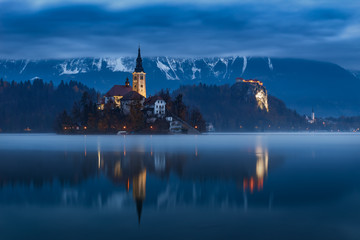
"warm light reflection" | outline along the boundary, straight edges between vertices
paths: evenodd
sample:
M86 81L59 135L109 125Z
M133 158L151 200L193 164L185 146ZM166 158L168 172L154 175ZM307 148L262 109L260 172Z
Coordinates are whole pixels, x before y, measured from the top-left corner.
M121 169L121 165L120 161L118 161L115 163L114 172L114 176L117 177L121 177L122 173Z
M126 136L124 134L124 148L123 151L125 157L126 155L126 149L125 138Z
M84 154L86 158L87 155L87 139L85 134L84 139L85 139L84 142Z
M98 167L100 170L101 166L101 153L100 146L98 143Z
M268 168L269 158L268 149L262 146L261 142L260 144L258 144L255 150L256 160L255 168L255 172L256 176L251 176L249 181L246 177L243 181L243 187L244 193L248 188L252 194L256 187L256 191L261 191L263 188L264 182L264 178L267 176L268 172Z

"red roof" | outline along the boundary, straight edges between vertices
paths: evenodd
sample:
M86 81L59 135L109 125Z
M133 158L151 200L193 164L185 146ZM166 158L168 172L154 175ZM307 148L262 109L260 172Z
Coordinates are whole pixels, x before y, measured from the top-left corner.
M114 85L105 95L106 97L119 96L123 96L130 92L131 90L132 92L132 90L131 86L119 85Z
M124 98L120 99L123 101L126 100L124 101L129 100L141 100L145 98L142 95L135 91L131 91L129 92L122 97Z
M154 103L158 100L164 100L159 96L152 96L154 97L150 97L145 100L144 105L151 105L156 104Z

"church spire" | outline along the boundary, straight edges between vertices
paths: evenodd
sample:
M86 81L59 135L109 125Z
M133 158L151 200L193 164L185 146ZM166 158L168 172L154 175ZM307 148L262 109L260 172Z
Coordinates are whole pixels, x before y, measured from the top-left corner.
M138 56L136 60L136 67L134 71L135 72L144 72L143 65L142 67L142 63L141 52L140 47L139 45L138 52Z

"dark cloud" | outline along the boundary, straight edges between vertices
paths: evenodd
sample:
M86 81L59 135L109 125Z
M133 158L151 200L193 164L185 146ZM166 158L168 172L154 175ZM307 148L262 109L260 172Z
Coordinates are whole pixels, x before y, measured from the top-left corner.
M135 6L126 8L109 8L103 5L87 4L75 4L52 5L40 8L32 8L26 5L16 7L6 1L0 9L0 58L62 58L66 57L134 55L134 50L140 42L145 55L197 56L242 55L310 58L335 62L350 68L360 68L360 48L358 43L360 39L358 9L341 7L329 4L327 8L315 5L293 8L288 5L281 7L271 3L256 4L250 2L231 4L164 4Z

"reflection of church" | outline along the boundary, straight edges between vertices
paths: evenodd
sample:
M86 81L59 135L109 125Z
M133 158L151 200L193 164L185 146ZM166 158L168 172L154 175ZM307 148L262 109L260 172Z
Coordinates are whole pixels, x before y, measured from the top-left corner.
M126 154L126 150L124 148L124 154L116 158L112 157L108 159L104 158L101 152L100 147L98 150L98 168L101 172L105 172L106 176L114 182L112 183L124 185L128 193L132 184L132 195L135 202L138 216L138 220L140 224L143 203L146 195L146 169L144 165L144 158L141 156L135 156L132 154Z

